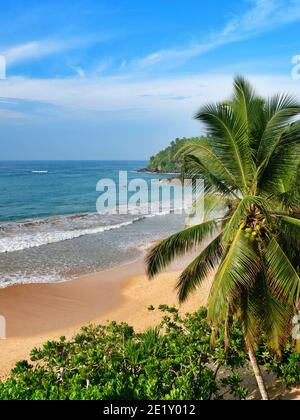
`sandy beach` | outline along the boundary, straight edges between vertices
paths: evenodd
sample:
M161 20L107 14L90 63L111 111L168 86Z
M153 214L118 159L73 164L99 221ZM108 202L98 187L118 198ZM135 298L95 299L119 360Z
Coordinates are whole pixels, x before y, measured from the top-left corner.
M150 282L145 274L143 259L132 263L106 271L84 276L74 280L60 283L44 284L19 285L0 290L0 308L7 321L7 339L0 341L0 378L5 379L18 360L29 359L32 348L41 346L48 340L59 339L62 335L71 338L84 325L91 324L103 324L112 320L127 322L139 332L158 324L162 314L158 311L147 311L150 305L158 306L159 304L178 305L177 295L175 289L176 281L183 267L192 255L173 264L168 271L161 274ZM210 281L206 281L191 297L186 303L180 306L180 313L192 312L206 304L210 288ZM287 390L271 375L264 375L272 398L296 400L300 399L300 393L298 389ZM250 399L259 398L255 381L253 375L246 374L245 384L251 390Z
M28 358L31 349L36 346L41 346L46 340L58 338L62 335L70 337L82 326L91 323L104 323L109 320L126 321L138 330L142 330L159 322L161 316L158 311L149 312L147 308L151 305L167 304L172 305L178 304L175 288L177 278L186 260L176 261L168 272L162 274L150 282L145 275L143 260L109 270L81 277L72 281L57 283L22 285L14 286L0 290L0 302L1 314L6 317L7 327L7 340L0 340L0 377L5 378L18 360ZM183 313L195 310L200 306L205 305L209 290L209 284L202 287L188 302L180 307Z

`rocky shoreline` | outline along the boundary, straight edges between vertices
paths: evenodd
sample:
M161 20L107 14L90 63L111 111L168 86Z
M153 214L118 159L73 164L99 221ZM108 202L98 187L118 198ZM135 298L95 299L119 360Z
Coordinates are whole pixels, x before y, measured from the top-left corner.
M158 168L153 169L149 168L140 168L136 170L138 171L136 172L143 173L149 173L162 174L169 175L167 174L178 175L176 176L180 175L180 172L166 171L161 170Z

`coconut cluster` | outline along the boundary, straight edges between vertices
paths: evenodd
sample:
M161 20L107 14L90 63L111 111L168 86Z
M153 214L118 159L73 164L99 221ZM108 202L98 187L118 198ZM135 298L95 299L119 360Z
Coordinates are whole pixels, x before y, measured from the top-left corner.
M258 241L260 240L261 226L258 224L251 226L244 224L241 227L244 233L245 237L251 240L252 241Z

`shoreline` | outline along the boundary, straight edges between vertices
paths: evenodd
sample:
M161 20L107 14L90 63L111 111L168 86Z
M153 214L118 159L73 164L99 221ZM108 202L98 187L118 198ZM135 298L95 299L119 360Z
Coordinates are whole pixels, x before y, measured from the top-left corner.
M57 318L60 314L59 322L61 327L76 325L86 319L87 321L113 309L121 303L120 291L124 282L130 277L144 273L143 260L139 259L132 262L105 270L59 281L49 282L16 284L0 289L0 314L5 317L7 325L6 335L7 339L24 337L42 333L55 331L57 327ZM37 315L42 315L39 319Z
M48 340L58 339L63 335L70 339L83 325L105 323L109 321L126 322L137 330L141 331L160 322L161 316L159 311L151 312L147 311L150 305L158 306L159 304L178 305L175 284L181 270L194 255L189 255L184 258L173 263L169 270L159 275L155 280L149 281L146 276L143 259L108 270L83 276L69 281L54 283L28 284L14 285L0 290L0 314L6 317L7 329L7 338L0 341L0 378L5 378L18 360L29 358L30 351L35 347L39 347ZM202 289L201 297L197 293L185 304L180 307L183 313L195 310L206 303L209 288L206 284Z
M48 340L59 340L61 336L71 339L84 325L95 324L105 325L108 321L126 322L138 332L142 332L148 328L158 325L163 315L159 310L149 311L148 307L152 305L156 308L161 304L176 305L182 315L193 312L206 305L210 290L211 280L204 282L190 298L187 302L179 306L175 289L176 281L183 268L195 256L191 254L174 263L169 270L158 275L156 279L149 281L145 273L143 260L138 261L106 271L80 277L76 279L61 283L55 283L12 286L5 289L0 289L0 309L4 301L10 305L14 318L10 318L11 325L18 330L29 323L31 330L23 329L23 335L17 336L12 336L0 341L0 380L5 380L16 363L21 360L30 360L30 353L33 348L41 348ZM265 375L271 396L276 399L300 400L300 388L287 389L276 380L274 375ZM256 383L253 375L246 373L244 378L245 384L251 391L248 399L259 399ZM33 334L34 327L45 328ZM27 308L17 305L25 298L24 304ZM105 301L108 295L114 297L110 302ZM102 294L101 306L97 299ZM28 301L29 291L32 298Z

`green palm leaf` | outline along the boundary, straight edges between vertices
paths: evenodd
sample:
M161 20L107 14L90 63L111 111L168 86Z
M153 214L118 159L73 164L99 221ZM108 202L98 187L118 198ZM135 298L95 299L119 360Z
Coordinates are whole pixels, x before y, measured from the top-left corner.
M295 98L287 94L277 95L266 101L265 110L267 121L266 127L261 139L257 152L257 161L259 166L266 166L277 147L280 143L282 132L291 120L300 113L300 108L299 104Z
M236 234L223 259L216 274L209 299L208 309L209 319L216 321L221 322L226 313L226 309L234 300L239 298L240 292L242 288L250 288L254 283L259 267L259 260L258 256L249 240L245 238L244 234L240 228Z
M264 189L273 193L286 193L298 188L299 191L299 183L295 185L295 179L299 178L300 145L300 124L295 124L289 130L281 135L280 140L277 146L260 176L261 185Z
M227 182L227 185L230 185L233 189L237 189L236 179L234 177L226 167L219 157L215 153L212 146L212 139L202 139L201 144L197 143L190 143L180 149L176 156L177 158L191 156L197 157L199 161L203 166L209 170L212 175ZM199 174L199 170L197 173Z
M267 336L269 344L276 352L280 352L281 345L287 336L288 332L286 325L291 316L292 312L291 307L285 302L283 302L274 295L265 275L260 274L253 286L248 292L243 295L243 299L241 305L242 309L241 314L241 319L247 339L253 344L257 341L259 332Z
M178 294L180 302L184 302L193 290L194 291L204 281L207 279L212 270L216 268L223 254L223 250L220 239L221 235L218 235L200 254L193 262L189 264L187 268L181 274L177 284Z
M202 195L195 200L188 216L188 219L192 219L196 214L197 210L200 208L203 213L203 221L207 221L209 220L216 219L220 220L222 219L225 221L229 220L228 212L230 208L236 205L236 200L231 199L219 194L215 193L208 193L203 196Z
M299 300L300 286L300 278L293 265L280 245L274 237L273 237L263 252L264 261L267 268L267 273L270 286L275 296L279 298L286 299L291 305Z
M219 177L212 173L210 169L205 166L199 159L196 155L187 155L184 159L183 175L191 179L199 178L203 179L205 188L205 192L219 192L220 194L229 195L234 194L231 186L226 185L222 178Z
M186 253L194 247L202 244L203 241L210 238L218 232L218 223L214 220L210 220L201 224L193 226L173 235L154 246L149 252L146 258L147 272L148 276L152 278L166 267L178 256Z
M245 135L247 128L245 122L241 121L233 111L232 108L223 104L211 104L205 106L196 114L196 118L205 124L209 132L213 137L215 150L221 160L225 166L236 179L240 190L247 191L248 187L248 182L252 175L251 149Z
M295 240L299 240L300 242L300 219L288 216L283 216L281 219L282 228L289 236Z

